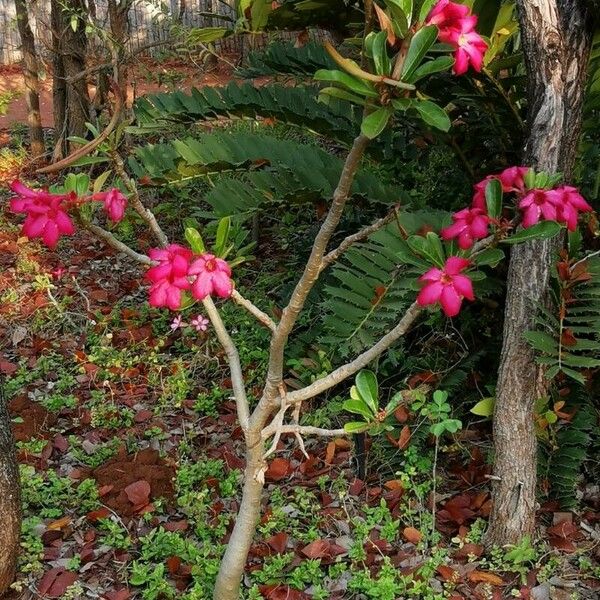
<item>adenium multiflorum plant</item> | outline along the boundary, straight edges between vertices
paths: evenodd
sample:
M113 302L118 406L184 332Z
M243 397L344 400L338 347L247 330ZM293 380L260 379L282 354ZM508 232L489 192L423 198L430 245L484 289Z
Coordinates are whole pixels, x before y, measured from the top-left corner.
M364 54L370 61L374 72L341 55L331 45L326 44L327 51L343 70L320 70L314 75L317 80L330 82L336 85L322 89L321 98L326 102L328 97L342 98L367 107L361 133L370 138L379 135L395 112L416 111L419 117L430 126L445 131L449 130L451 123L445 111L422 92L416 89L416 84L426 76L451 69L455 75L463 75L471 68L477 72L482 70L489 44L476 30L478 18L468 6L447 0L425 1L417 12L413 0L383 0L384 8L374 3L381 31L369 33L365 39Z

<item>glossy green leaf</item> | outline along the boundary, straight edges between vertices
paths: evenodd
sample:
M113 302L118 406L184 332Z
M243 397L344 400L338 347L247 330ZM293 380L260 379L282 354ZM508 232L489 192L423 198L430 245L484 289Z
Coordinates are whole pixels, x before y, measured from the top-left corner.
M372 420L374 416L373 410L372 412L369 406L362 400L349 399L345 401L342 406L345 411L360 415L364 417L368 420Z
M372 52L373 60L375 68L375 72L379 75L389 76L391 71L391 64L387 52L387 34L384 30L375 35L373 39Z
M201 235L196 228L190 227L186 227L184 234L187 241L191 248L194 253L199 254L203 254L205 251L205 246Z
M401 80L408 81L416 70L420 65L428 51L435 42L438 34L438 30L436 26L431 25L421 28L415 35L411 41L403 67L401 75Z
M430 60L420 65L414 72L408 81L409 83L413 83L429 75L440 72L445 71L454 65L454 58L450 56L441 56L433 60Z
M490 417L493 415L495 404L495 397L488 397L483 399L478 402L471 408L470 412L476 415L486 417Z
M413 106L419 113L424 122L435 128L445 132L449 131L451 124L450 118L442 108L433 102L428 100L413 100Z
M362 422L349 422L344 425L344 429L347 433L354 434L365 432L369 429L369 424Z
M377 413L379 409L378 390L378 384L376 376L371 370L361 370L357 375L355 380L356 388L361 398L369 407L373 413Z
M218 224L217 229L215 240L214 249L216 255L222 258L225 253L225 249L227 244L228 244L230 231L231 231L231 217L228 216L221 219Z
M512 244L521 243L537 239L549 239L554 237L561 231L562 227L560 224L554 221L543 221L529 228L521 230L509 238L502 240L503 243Z
M475 256L473 259L474 264L478 266L489 266L494 267L498 265L505 257L504 253L501 249L497 248L488 248Z
M393 109L389 107L380 107L368 115L364 118L361 127L361 132L370 139L376 138L386 127L393 113Z
M314 74L314 79L318 81L325 81L339 83L354 92L362 96L373 98L378 98L379 94L371 84L363 80L354 77L341 71L337 70L320 69Z
M494 219L498 218L502 212L503 196L502 184L498 179L493 178L487 183L485 191L487 212L490 217Z

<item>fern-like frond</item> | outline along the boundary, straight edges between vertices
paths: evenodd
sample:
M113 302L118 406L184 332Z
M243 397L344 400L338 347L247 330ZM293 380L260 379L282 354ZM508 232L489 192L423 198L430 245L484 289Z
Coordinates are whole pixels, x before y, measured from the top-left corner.
M538 363L548 366L547 377L552 378L561 372L581 383L585 383L584 370L600 368L600 259L595 257L587 260L587 269L589 280L579 282L571 288L567 301L562 296L558 298L559 315L555 315L546 309L541 309L538 319L539 327L537 331L526 332L524 335L534 349L539 352Z
M129 164L134 174L139 178L145 176L157 182L181 183L192 179L217 177L205 198L219 217L252 212L267 202L298 202L331 198L344 165L342 159L315 146L304 145L290 140L280 140L268 136L246 133L231 133L217 132L183 140L175 140L168 144L149 145L137 149ZM393 204L405 199L402 190L396 186L382 184L376 175L364 168L357 173L351 196L385 204ZM235 177L226 175L235 172Z
M321 308L325 315L323 343L335 347L343 355L360 352L374 343L393 327L415 297L415 278L401 262L399 258L405 244L395 222L374 234L365 242L352 247L332 270L332 282L325 287L325 296ZM406 232L413 233L426 224L437 229L448 215L442 211L417 212L400 215L401 225Z
M349 144L359 132L363 109L345 101L336 99L327 105L318 101L319 88L312 86L286 86L272 84L257 88L248 83L240 84L233 82L221 88L206 87L192 89L190 94L181 91L144 96L137 101L134 107L137 126L129 129L135 133L146 133L167 128L174 122L189 123L226 118L267 118L314 131L324 136Z
M237 71L243 78L250 78L283 74L301 76L312 76L318 69L335 69L335 64L325 50L322 44L312 41L299 48L289 42L275 41L263 49L251 51L246 60L247 66Z
M568 412L575 412L571 421L560 424L552 448L547 448L541 454L541 466L544 477L548 479L551 495L560 501L562 507L567 509L572 508L577 504L576 492L582 473L582 467L585 461L589 456L591 437L598 439L600 435L597 410L593 406L588 392L582 387L575 386L571 395L572 399L564 410Z

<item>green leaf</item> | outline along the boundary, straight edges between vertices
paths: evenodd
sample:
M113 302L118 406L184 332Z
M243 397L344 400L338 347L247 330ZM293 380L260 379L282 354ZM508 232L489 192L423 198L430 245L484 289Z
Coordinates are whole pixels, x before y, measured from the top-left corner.
M70 20L70 25L73 32L76 32L78 27L78 17L76 14L72 14Z
M364 106L366 102L364 98L341 88L335 87L327 87L320 90L319 95L319 101L325 104L329 104L328 100L321 96L327 96L347 101Z
M364 417L368 420L373 420L374 414L370 409L368 405L362 400L349 399L345 401L342 406L343 409L349 412L360 415Z
M433 246L430 240L421 236L414 235L407 238L407 243L413 252L426 258L431 263L441 268L444 264L444 261L440 259L437 248Z
M419 14L419 22L424 22L427 17L438 0L425 0L421 6Z
M251 8L251 27L252 31L261 31L267 23L269 15L272 9L273 4L271 0L253 0Z
M485 417L489 417L493 415L495 403L495 397L488 397L481 400L477 403L471 408L470 412L476 415Z
M444 110L434 102L427 100L413 100L413 106L419 113L423 121L435 128L445 132L449 131L451 124L450 118Z
M362 422L349 422L344 425L344 430L348 433L353 434L365 432L369 429L369 424Z
M494 267L498 265L505 257L504 253L501 249L497 248L489 248L474 256L473 260L476 266L489 266Z
M433 253L436 254L439 260L439 264L444 264L446 259L444 248L440 238L435 232L428 232L426 236L426 240Z
M554 237L561 231L562 227L560 224L554 221L543 221L529 228L523 229L518 232L509 238L502 240L503 243L512 244L521 243L537 239L549 239Z
M373 98L378 98L379 94L370 83L355 77L347 73L337 70L320 69L314 74L314 79L318 81L326 81L338 83L345 86L352 91L362 96Z
M388 123L390 118L393 113L393 109L389 107L380 107L368 115L364 118L361 127L361 132L370 139L374 139L384 130Z
M407 82L410 83L414 83L423 78L429 75L447 70L454 64L454 58L450 56L442 56L432 60L430 60L424 63L415 70L413 74Z
M373 59L376 73L379 75L383 75L388 76L391 71L391 65L387 51L387 34L385 31L381 31L374 36L372 49L373 55Z
M406 82L410 78L419 66L427 53L436 40L438 35L438 30L436 26L432 25L428 25L419 30L412 39L407 54L403 67L401 75L401 80Z
M495 219L499 217L502 211L503 195L502 184L498 179L493 178L487 183L485 191L487 212L492 219Z
M528 331L523 333L523 337L527 340L534 349L552 355L558 355L558 343L552 336L544 332L538 331Z
M376 376L371 370L361 370L357 375L355 380L356 388L362 400L367 404L374 414L378 412L379 408L378 391L378 385Z
M396 409L400 404L403 400L403 397L401 392L397 392L392 398L385 407L384 409L385 411L388 415Z
M193 252L197 254L201 254L205 253L205 246L201 235L196 228L192 227L186 227L184 233L185 237Z
M221 219L218 223L214 247L213 245L216 256L222 257L229 239L230 232L231 228L231 217L228 216Z
M526 186L526 188L531 189L535 188L536 174L534 170L530 168L527 172L524 177L524 182Z
M233 33L231 29L224 27L204 27L191 30L188 35L189 42L192 44L196 44L200 43L205 44L224 38Z
M97 193L101 192L106 182L111 174L112 174L112 170L107 170L100 174L95 180L93 186L93 193Z
M475 0L473 7L473 13L478 15L477 30L479 34L489 37L492 35L499 11L502 4L502 0Z

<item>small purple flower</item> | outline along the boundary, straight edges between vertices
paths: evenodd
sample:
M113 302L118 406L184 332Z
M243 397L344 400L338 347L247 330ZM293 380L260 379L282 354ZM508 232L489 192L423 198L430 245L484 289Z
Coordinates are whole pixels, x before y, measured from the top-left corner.
M182 316L178 314L173 320L170 326L171 330L175 331L183 326L184 324L182 320Z
M192 319L191 324L198 332L203 332L207 330L209 324L209 320L202 315L198 315L196 318Z

